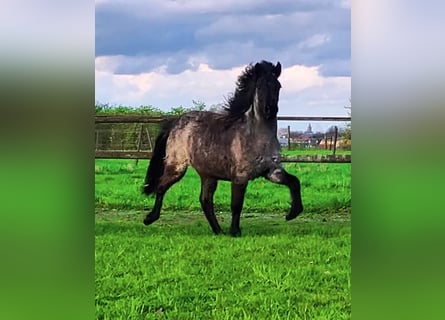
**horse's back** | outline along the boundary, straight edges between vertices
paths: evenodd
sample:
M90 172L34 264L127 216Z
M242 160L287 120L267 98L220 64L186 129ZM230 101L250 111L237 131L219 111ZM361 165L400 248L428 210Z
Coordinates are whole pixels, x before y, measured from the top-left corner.
M166 160L166 169L170 168L180 170L190 165L201 175L224 180L229 180L239 183L244 183L261 175L265 168L269 166L268 162L278 151L272 138L254 133L247 123L242 121L232 122L221 114L205 111L193 111L180 116L171 131L167 144Z

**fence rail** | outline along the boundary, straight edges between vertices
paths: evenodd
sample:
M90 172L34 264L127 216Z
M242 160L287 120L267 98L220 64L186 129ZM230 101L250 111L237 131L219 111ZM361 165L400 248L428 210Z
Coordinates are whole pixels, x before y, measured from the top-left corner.
M95 115L95 123L159 123L170 116L154 116L132 115ZM279 121L349 121L352 119L349 117L328 117L294 116L278 116L277 119Z
M95 118L95 123L150 123L159 123L163 121L163 120L167 118L166 116L154 116L132 115L124 115L126 116L118 115L112 115L114 116L106 115L96 115Z
M148 123L159 124L169 116L155 116L133 115L95 115L95 124L114 123ZM320 163L351 163L351 155L337 155L334 154L330 155L281 155L281 161L284 162ZM95 150L95 158L100 159L151 159L152 151L140 150ZM279 116L276 118L280 121L350 121L351 117L320 117L298 116Z

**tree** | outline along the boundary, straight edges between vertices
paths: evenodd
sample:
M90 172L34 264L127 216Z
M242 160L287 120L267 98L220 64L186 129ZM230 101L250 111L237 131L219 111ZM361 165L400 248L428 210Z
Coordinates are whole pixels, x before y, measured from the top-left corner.
M352 138L352 134L351 121L349 121L346 125L343 135L344 140L350 143L351 143ZM349 105L344 107L346 109L347 109L348 116L352 117L351 116L351 111L352 103L350 98L349 101Z
M192 110L201 111L205 110L206 106L207 105L203 102L198 100L199 101L193 100L192 101L193 105Z
M339 136L341 136L343 141L341 147L344 149L350 150L351 148L352 134L351 125L351 121L349 121L344 129L339 132ZM351 103L351 99L349 99L350 105L343 107L348 110L347 111L348 115L351 116L351 109L352 105Z
M219 104L214 104L209 107L208 110L209 111L213 112L217 112L217 113L222 111L224 108L224 104L222 103L217 103Z

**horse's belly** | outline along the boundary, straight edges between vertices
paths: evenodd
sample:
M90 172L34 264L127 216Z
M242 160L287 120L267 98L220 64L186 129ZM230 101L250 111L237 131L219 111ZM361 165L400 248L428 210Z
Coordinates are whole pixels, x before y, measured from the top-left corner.
M231 170L230 170L232 166L229 159L226 157L216 153L212 154L203 152L195 155L191 160L191 165L199 174L224 180L231 180Z
M190 165L201 175L215 178L217 179L231 181L235 183L246 183L260 175L261 168L257 166L253 163L245 162L242 163L236 162L226 156L220 155L218 157L210 156L210 157L203 154L199 157L194 158Z

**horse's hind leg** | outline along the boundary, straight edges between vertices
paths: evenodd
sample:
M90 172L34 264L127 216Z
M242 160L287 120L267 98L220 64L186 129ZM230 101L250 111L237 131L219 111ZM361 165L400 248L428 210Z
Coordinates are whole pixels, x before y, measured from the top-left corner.
M217 187L217 180L215 179L205 177L201 176L201 186L200 201L202 209L214 233L217 234L221 233L221 228L218 222L214 212L214 208L213 197Z
M283 168L279 166L280 167L272 168L265 176L265 178L275 183L286 185L290 189L291 201L291 207L289 212L287 216L286 215L286 220L291 220L295 218L303 211L303 207L302 203L301 194L300 182L298 178L292 175L287 172Z
M164 194L165 193L156 193L156 197L154 206L152 211L146 215L146 216L143 221L144 224L147 225L151 224L157 220L158 220L160 216L160 212L162 205Z
M149 225L159 219L164 196L170 187L181 179L185 174L187 166L180 168L171 166L167 166L163 174L160 179L159 185L157 186L155 203L152 211L148 214L146 216L143 222L145 225Z
M238 184L232 183L231 188L231 199L232 221L230 231L231 235L235 237L241 236L240 221L240 217L243 206L244 199L245 193L247 187L247 183L245 184Z

